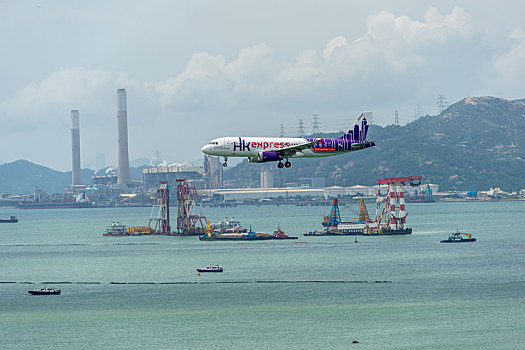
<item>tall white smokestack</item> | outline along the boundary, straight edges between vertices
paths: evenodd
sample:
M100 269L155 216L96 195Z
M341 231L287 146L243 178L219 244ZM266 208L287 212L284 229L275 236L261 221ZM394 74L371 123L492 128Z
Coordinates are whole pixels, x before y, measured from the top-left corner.
M79 120L79 114L78 110L71 110L71 129L72 151L72 185L81 185L80 145Z
M131 183L129 166L128 147L127 115L127 104L126 89L118 89L117 94L117 108L118 130L118 184L127 184Z

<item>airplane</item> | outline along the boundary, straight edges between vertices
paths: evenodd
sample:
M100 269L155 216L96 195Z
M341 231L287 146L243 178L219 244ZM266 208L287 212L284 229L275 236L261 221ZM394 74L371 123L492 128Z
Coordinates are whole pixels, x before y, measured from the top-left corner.
M375 141L366 141L366 135L369 127L365 115L366 113L362 113L358 118L352 127L339 138L293 138L271 137L224 137L214 139L200 149L204 153L210 155L224 157L223 167L227 167L227 161L229 157L247 157L250 162L261 163L277 161L278 168L289 167L292 165L288 158L315 157L322 157L331 156L356 151L375 146Z

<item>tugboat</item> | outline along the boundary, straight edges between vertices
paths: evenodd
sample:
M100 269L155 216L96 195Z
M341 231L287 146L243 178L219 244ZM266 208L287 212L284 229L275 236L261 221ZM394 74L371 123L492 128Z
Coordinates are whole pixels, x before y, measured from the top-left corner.
M473 242L477 240L474 237L473 239L471 234L457 231L456 233L452 233L446 240L442 240L439 242L444 243L450 243L469 242ZM462 235L464 235L468 237L469 238L463 238Z
M119 222L120 221L116 221L111 224L112 225L107 225L106 228L105 232L102 236L128 236L131 234L127 232L127 227Z
M28 293L32 295L59 295L61 294L61 290L59 289L44 287L42 288L33 290L29 290Z
M19 220L15 217L17 216L10 216L10 219L0 219L0 223L17 223Z
M295 237L289 236L282 231L280 227L280 225L279 224L277 229L272 236L269 236L273 239L298 239L298 237Z
M199 272L223 272L223 270L222 266L218 265L214 265L212 266L208 266L205 268L200 268L196 270Z

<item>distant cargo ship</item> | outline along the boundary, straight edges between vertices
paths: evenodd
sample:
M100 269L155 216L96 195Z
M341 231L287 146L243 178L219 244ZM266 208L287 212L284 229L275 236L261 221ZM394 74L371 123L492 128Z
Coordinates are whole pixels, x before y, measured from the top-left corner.
M20 202L17 207L19 209L57 209L80 208L89 208L94 206L89 202L44 202L40 203L30 202Z

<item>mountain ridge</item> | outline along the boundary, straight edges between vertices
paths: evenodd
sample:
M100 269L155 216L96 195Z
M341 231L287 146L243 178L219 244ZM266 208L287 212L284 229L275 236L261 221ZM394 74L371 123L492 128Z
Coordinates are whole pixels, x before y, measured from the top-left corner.
M424 175L425 181L439 184L442 190L486 189L496 186L509 190L517 190L525 188L525 177L518 175L525 173L525 99L513 100L487 96L488 97L467 97L453 104L436 116L425 116L403 126L390 125L383 127L371 124L367 138L376 141L376 147L348 154L324 158L294 159L292 167L281 172L285 182L296 182L298 178L320 176L325 177L327 186L336 185L347 186L358 185L375 185L379 178L412 175ZM253 164L245 161L224 172L225 180L241 181L245 177L247 184L259 180L259 168L279 170L270 164ZM340 136L339 133L318 135L326 137Z
M525 99L511 100L495 97L486 96L482 97L467 97L453 104L436 116L427 115L403 126L389 126L370 125L368 139L376 141L376 147L333 157L304 159L292 159L292 168L277 169L274 163L256 164L245 161L224 171L224 180L234 181L240 186L255 186L260 180L260 169L282 172L284 182L297 182L299 178L314 177L325 177L327 186L375 185L380 178L413 175L423 175L425 181L439 184L441 190L453 190L488 189L497 185L505 190L517 190L525 188L525 168ZM0 193L24 194L33 192L36 188L55 193L60 192L71 183L71 171L63 172L23 160L0 165ZM83 183L89 183L94 171L82 169ZM142 168L132 168L132 179L141 180ZM315 137L340 137L343 131L336 133L327 133L311 135Z

